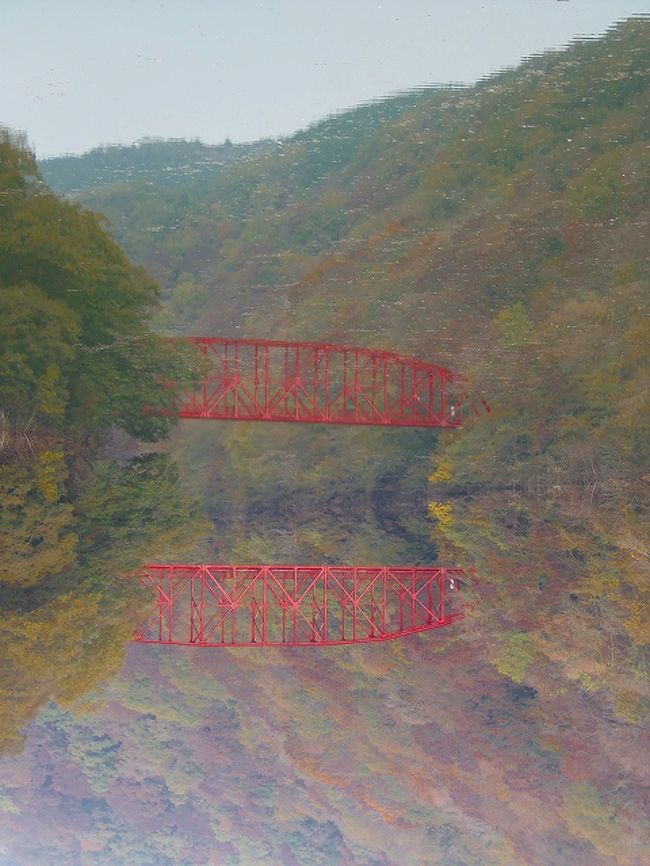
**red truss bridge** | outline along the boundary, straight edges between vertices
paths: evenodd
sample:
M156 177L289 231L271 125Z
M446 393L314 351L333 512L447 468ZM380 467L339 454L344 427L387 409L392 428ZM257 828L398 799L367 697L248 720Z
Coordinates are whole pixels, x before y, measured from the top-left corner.
M225 565L148 565L131 578L154 590L155 608L150 616L138 629L135 640L147 643L210 647L261 646L316 646L381 642L449 625L462 616L457 593L463 574L461 569L438 567L397 567Z
M460 426L462 413L467 407L463 390L463 377L445 368L393 353L321 343L196 337L188 339L197 344L204 359L203 379L194 390L177 393L177 414L184 418L420 427L451 428Z

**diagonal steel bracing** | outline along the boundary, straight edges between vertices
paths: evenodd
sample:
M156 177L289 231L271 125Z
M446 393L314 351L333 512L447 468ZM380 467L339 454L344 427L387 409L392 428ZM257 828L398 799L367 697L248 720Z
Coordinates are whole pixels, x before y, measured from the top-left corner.
M139 627L136 638L139 642L200 646L305 646L379 642L449 625L462 616L457 590L463 574L460 569L440 567L397 567L225 565L168 565L147 565L132 577L153 590L155 610Z
M185 418L235 420L284 421L316 423L452 428L460 426L465 407L463 377L446 368L388 352L321 343L196 337L189 339L197 345L204 359L204 377L195 390L177 393L178 415Z

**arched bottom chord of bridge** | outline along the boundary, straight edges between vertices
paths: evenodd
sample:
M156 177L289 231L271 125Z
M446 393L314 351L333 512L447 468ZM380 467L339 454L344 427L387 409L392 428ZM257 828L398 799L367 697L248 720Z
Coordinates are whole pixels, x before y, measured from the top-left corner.
M148 411L179 416L183 418L419 427L452 428L460 426L462 413L475 406L466 400L463 377L446 368L389 352L329 344L264 340L195 337L186 339L196 344L203 357L203 378L193 390L184 391L171 383L167 386L175 392L175 406L164 410L149 407Z
M458 591L463 574L460 569L440 567L395 567L227 565L168 565L147 565L132 578L155 591L151 615L140 625L135 638L138 642L206 647L273 646L322 646L386 641L447 626L462 617Z

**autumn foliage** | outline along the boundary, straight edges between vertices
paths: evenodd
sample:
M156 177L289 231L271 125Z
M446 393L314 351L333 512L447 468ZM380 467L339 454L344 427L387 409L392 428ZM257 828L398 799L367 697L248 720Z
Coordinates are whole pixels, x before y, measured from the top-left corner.
M182 426L170 438L182 475L216 529L194 549L198 558L237 562L448 563L466 568L466 619L451 632L382 646L247 653L132 648L125 669L92 704L70 710L53 704L33 723L24 756L0 765L0 821L17 864L41 864L54 843L62 864L274 864L288 866L639 866L650 847L647 819L650 609L648 554L650 329L648 240L650 31L644 19L623 22L599 40L585 40L465 88L415 93L339 115L195 184L132 186L89 179L77 197L108 215L121 246L162 283L164 305L155 323L167 332L325 340L408 352L462 371L493 408L452 433L269 425ZM105 467L83 485L84 515L58 491L71 489L59 438L46 437L30 475L7 476L10 526L47 524L58 569L86 542L101 582L135 524L147 525L153 474L170 486L167 464L145 463L132 469L148 493L139 497L116 465ZM59 298L44 298L19 284L32 300L15 327L35 317L51 322L52 346L35 347L38 368L12 361L31 403L55 421L86 404L71 373L70 347L93 321L62 315ZM48 626L76 612L84 630L94 615L123 640L117 608L107 618L91 592L33 615L23 639L28 646L47 646ZM55 675L40 650L32 663L35 681L61 676L61 698L78 670L70 646L60 641L62 664ZM158 503L162 539L173 541L173 511ZM128 498L127 524L108 506L113 489ZM15 639L27 614L10 614L4 629ZM26 688L22 720L41 702ZM106 647L106 632L88 633L89 646ZM133 278L146 296L148 283L140 272Z

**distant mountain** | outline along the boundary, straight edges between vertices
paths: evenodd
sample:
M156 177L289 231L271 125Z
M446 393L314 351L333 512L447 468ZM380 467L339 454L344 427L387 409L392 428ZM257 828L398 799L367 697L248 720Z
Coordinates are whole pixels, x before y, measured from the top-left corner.
M227 168L242 160L254 158L277 149L277 143L271 140L263 140L250 144L234 144L227 140L222 145L208 145L196 140L146 138L131 145L109 145L97 148L79 156L64 156L51 158L40 161L39 166L45 180L52 189L61 194L78 195L81 190L138 180L162 186L171 186L201 179Z
M131 145L112 144L99 147L81 155L68 155L44 159L39 162L40 171L51 189L60 194L76 196L116 184L140 182L166 187L188 184L193 187L242 161L253 161L270 154L281 152L287 141L303 144L310 156L313 174L342 167L358 142L372 134L383 124L416 104L424 91L420 88L413 91L374 101L353 109L337 113L284 140L262 139L251 143L235 144L228 140L218 145L205 144L198 140L145 138Z

